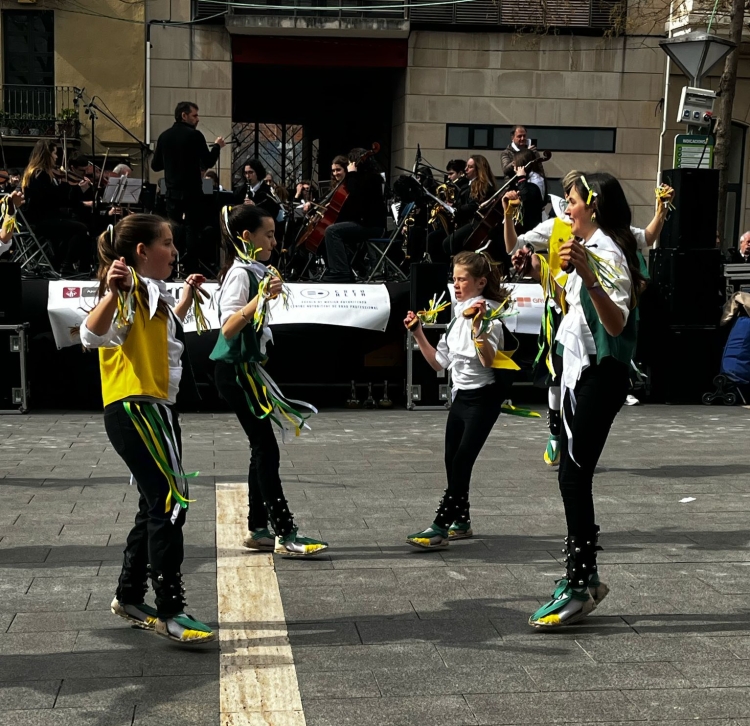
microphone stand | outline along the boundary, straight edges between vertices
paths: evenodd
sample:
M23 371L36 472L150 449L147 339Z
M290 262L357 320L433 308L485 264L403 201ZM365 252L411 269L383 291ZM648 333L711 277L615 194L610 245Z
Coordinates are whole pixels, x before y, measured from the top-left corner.
M141 167L144 188L147 183L149 178L149 170L146 164L146 157L150 152L148 145L133 133L112 114L105 111L98 106L95 101L96 96L89 102L88 107L97 111L105 118L135 141L138 145L140 149L141 161ZM93 134L94 120L96 114L91 111L92 115L92 157L93 155L93 148L94 138Z

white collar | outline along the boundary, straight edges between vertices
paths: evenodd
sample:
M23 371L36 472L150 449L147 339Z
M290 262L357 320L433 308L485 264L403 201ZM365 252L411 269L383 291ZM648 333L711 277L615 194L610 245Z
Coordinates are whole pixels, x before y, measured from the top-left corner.
M262 180L252 187L251 188L251 189L253 193L257 192L259 188L263 185L264 181L265 180Z
M149 318L152 319L157 312L159 301L163 300L169 307L173 307L177 304L174 298L167 288L166 283L162 280L157 280L150 278L139 276L139 280L145 287L148 295L149 309Z
M261 280L265 277L268 271L267 267L261 262L255 260L247 262L237 259L233 262L233 266L239 267L253 272L258 279Z
M515 142L511 142L511 146L516 152L521 151L521 148L516 145Z

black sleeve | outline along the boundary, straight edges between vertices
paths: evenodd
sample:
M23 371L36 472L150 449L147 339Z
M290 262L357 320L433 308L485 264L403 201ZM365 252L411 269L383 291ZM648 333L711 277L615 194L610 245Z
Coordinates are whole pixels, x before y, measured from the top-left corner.
M542 222L542 211L544 203L540 189L535 183L529 181L525 176L516 180L516 187L523 205L523 223L521 227L523 232L530 230Z
M156 172L163 171L164 169L164 162L161 141L161 136L157 141L155 151L153 157L151 161L151 169Z
M202 168L208 169L214 166L218 160L222 148L218 144L214 144L210 150L209 149L205 138L201 132L196 129L194 133L195 143L199 149L199 154L200 164Z

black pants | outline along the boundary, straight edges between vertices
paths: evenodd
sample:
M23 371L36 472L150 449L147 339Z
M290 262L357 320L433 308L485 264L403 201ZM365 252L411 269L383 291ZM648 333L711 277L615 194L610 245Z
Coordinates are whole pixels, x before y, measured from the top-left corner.
M593 478L595 469L606 442L612 424L625 399L628 389L628 366L608 356L599 364L593 363L582 374L575 389L576 409L572 412L570 391L566 392L563 404L566 421L571 430L573 442L572 450L575 461L570 457L566 427L562 426L560 443L561 453L558 480L564 505L569 536L588 537L596 530L593 496Z
M354 222L340 222L329 226L325 231L324 248L328 268L323 279L326 282L354 282L354 277L349 260L348 251L354 256L358 246L368 239L382 237L383 229L365 227Z
M211 258L202 251L203 233L205 222L205 212L206 202L205 197L202 195L179 198L168 196L166 202L166 209L169 220L177 226L175 230L175 243L180 253L180 262L186 275L198 271L203 257Z
M171 522L172 510L165 512L166 499L170 490L168 481L149 452L121 402L107 405L104 411L105 430L114 449L123 460L134 477L139 493L139 503L134 525L127 538L122 569L116 594L119 601L126 604L141 604L147 589L147 576L150 572L156 597L155 602L160 617L169 617L184 610L184 604L180 570L184 555L183 540L183 528L186 510L181 508L175 522ZM181 454L181 432L176 410L170 408L178 446Z
M215 381L220 395L232 408L248 438L250 446L250 461L248 475L249 506L248 525L249 530L268 527L269 518L276 534L283 537L289 534L294 526L293 516L288 508L279 474L280 454L270 418L258 419L250 410L243 390L237 382L237 372L235 366L222 362L217 362L215 370Z
M448 485L437 512L435 523L444 528L448 528L453 522L470 523L469 504L468 497L472 470L481 450L500 414L503 397L500 386L496 383L482 388L469 390L459 390L451 406L446 426L445 437L445 464Z
M57 269L66 274L73 272L74 265L78 264L78 272L89 274L94 260L94 244L85 224L71 219L58 218L40 221L32 225L33 230L36 235L49 241L54 254L54 262Z

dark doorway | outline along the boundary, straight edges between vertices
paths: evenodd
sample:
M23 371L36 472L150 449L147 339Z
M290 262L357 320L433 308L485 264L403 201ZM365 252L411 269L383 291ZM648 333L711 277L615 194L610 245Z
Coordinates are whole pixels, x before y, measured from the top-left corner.
M235 63L233 71L233 120L239 123L300 124L304 132L304 154L306 161L299 173L312 176L324 181L330 179L330 163L334 156L347 153L354 147L370 148L375 141L382 145L377 159L382 169L388 172L390 167L392 113L394 90L400 69L390 68L317 68L309 66L265 66ZM287 178L286 185L296 180Z

